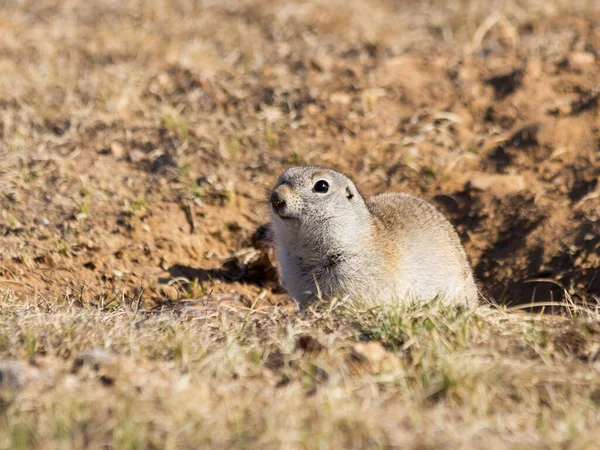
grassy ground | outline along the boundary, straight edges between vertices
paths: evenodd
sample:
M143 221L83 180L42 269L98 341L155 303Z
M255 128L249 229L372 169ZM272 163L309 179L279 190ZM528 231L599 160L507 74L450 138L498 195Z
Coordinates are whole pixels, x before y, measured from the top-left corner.
M477 312L420 308L391 311L370 311L342 303L298 317L279 310L220 311L217 315L137 312L126 304L110 310L68 304L26 308L8 300L3 304L1 352L14 362L2 364L3 385L0 445L4 448L196 448L200 447L323 448L401 447L406 448L592 448L598 440L600 389L597 360L600 343L598 317L564 319L508 313L484 308Z
M278 1L0 1L0 448L434 448L594 448L600 437L600 208L599 9L596 1L342 1L304 2ZM305 163L326 165L347 172L367 195L393 189L417 194L435 203L455 223L488 304L473 312L425 307L381 311L343 302L320 305L300 317L276 284L272 249L251 236L267 219L266 194L284 167Z

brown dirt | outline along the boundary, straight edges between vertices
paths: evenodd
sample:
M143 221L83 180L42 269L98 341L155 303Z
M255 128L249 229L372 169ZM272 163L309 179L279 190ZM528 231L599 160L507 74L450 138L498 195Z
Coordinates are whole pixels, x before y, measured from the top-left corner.
M427 0L326 0L319 2L250 0L0 1L0 448L522 448L593 448L600 435L600 68L600 11L597 0ZM367 195L392 190L415 193L437 204L457 226L485 296L502 304L578 302L587 308L544 308L569 318L483 307L476 311L439 310L439 305L395 311L370 310L344 302L323 303L301 316L275 282L270 248L264 244L267 193L281 171L296 164L320 164L347 172Z
M232 293L232 301L275 303L288 302L263 270L251 245L252 233L267 220L266 193L280 172L288 166L307 163L329 166L350 174L366 194L394 190L415 193L438 204L458 227L483 292L499 303L562 301L565 297L593 305L600 299L600 84L600 12L575 3L566 7L529 2L522 6L452 2L428 5L397 2L300 4L283 2L124 2L46 2L0 3L0 180L0 282L31 298L37 294L48 301L67 297L85 302L108 301L113 292L144 290L140 297L149 301Z

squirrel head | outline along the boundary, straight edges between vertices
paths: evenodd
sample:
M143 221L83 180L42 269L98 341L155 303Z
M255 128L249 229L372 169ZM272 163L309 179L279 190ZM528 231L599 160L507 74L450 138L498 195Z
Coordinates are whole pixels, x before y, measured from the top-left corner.
M279 178L269 197L270 208L274 222L288 228L294 228L307 226L313 229L320 224L337 225L337 229L344 223L351 224L357 219L364 218L368 213L364 200L351 180L341 173L326 168L309 166L301 166L288 169Z

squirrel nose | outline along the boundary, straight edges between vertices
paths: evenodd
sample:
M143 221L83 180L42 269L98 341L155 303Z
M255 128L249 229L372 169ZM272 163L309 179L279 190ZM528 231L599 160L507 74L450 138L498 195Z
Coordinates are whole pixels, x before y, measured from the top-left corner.
M278 210L284 207L285 207L286 203L285 201L278 190L274 190L271 194L269 200L272 206L275 210Z

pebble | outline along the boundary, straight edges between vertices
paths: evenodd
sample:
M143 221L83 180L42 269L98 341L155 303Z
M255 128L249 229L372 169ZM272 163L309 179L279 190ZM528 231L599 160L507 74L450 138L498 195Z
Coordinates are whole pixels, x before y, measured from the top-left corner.
M483 174L473 177L468 183L472 188L483 191L488 191L497 196L501 196L514 194L523 190L526 186L524 177L520 175L488 174Z

